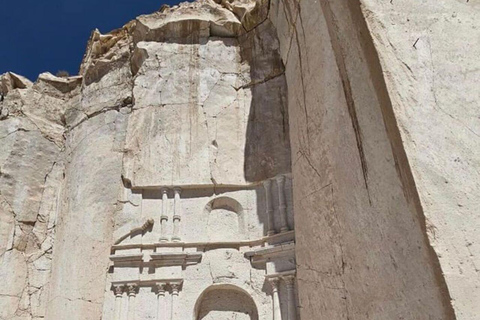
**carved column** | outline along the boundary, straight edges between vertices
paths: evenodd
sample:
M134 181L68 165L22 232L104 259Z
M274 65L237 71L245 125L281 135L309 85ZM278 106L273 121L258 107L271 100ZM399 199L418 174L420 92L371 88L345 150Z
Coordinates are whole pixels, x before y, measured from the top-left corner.
M114 320L121 320L122 307L123 289L123 285L114 285L115 301L115 307Z
M177 303L179 292L180 285L178 284L171 284L172 292L171 309L170 316L170 320L173 320L175 308L177 307Z
M161 236L159 240L162 242L164 242L168 241L168 237L166 233L166 227L168 220L168 194L168 189L166 188L162 188L161 193L162 191L162 211L160 219L161 229Z
M129 320L134 320L135 316L135 301L136 293L138 288L137 284L129 284L127 285L128 293L128 299L127 318Z
M180 228L181 214L181 206L180 199L181 189L179 188L174 188L174 213L173 220L174 228L173 232L172 241L176 242L181 240L180 236L179 235Z
M273 309L273 320L280 320L282 319L280 305L279 293L278 291L279 279L277 278L271 278L273 279L269 279L270 284L272 288Z
M288 314L287 312L288 317L287 320L296 320L296 316L295 297L294 292L295 280L295 276L291 275L290 276L286 276L283 278L286 284L287 294L287 300Z
M267 229L268 227L267 236L269 236L275 234L274 222L273 215L273 208L271 202L271 180L264 180L263 185L265 190L266 206L266 212L268 224Z
M275 178L276 179L278 194L279 207L279 212L281 224L281 227L280 232L284 232L289 230L288 225L287 214L285 196L285 177L284 175L280 175Z
M157 288L157 320L167 320L166 315L166 303L165 296L166 284L164 283L158 283L156 284Z

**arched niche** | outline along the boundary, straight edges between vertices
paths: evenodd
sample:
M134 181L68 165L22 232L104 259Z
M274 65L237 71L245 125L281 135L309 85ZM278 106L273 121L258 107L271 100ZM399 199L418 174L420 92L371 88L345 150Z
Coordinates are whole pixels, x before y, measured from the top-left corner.
M207 216L207 220L206 233L209 241L237 241L246 239L245 226L245 220L243 208L237 200L229 197L217 197L209 202L206 206L204 212Z
M228 284L220 284L211 286L202 293L195 304L194 316L194 320L258 320L258 311L254 301L248 292L236 286Z

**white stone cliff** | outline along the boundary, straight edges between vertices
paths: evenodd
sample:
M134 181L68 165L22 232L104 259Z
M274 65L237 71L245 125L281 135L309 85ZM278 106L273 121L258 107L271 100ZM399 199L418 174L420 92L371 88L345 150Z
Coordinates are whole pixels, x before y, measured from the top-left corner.
M78 76L60 78L44 72L35 83L11 72L0 76L0 280L0 319L34 320L121 320L254 319L258 320L387 319L477 319L480 312L480 246L478 242L480 191L480 102L478 58L480 54L480 6L476 1L284 0L197 0L140 17L105 35L93 31Z

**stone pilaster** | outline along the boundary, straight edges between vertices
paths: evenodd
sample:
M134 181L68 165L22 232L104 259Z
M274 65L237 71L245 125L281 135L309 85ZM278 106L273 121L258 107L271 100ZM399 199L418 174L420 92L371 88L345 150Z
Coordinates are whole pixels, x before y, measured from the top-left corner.
M127 284L128 301L127 318L129 320L135 320L135 302L136 294L138 289L138 285L134 283L129 283L131 284Z
M114 316L114 320L121 320L122 310L122 302L124 289L123 285L115 285L113 286L115 297L115 305Z
M174 213L173 220L174 228L173 232L172 241L177 242L181 240L179 233L180 233L181 210L181 200L180 196L181 192L181 189L177 187L178 188L174 188Z
M280 175L275 178L277 186L278 196L278 210L280 217L281 227L280 232L284 232L289 230L288 226L287 211L285 196L285 177L284 175Z
M279 279L277 278L272 278L268 280L272 288L272 292L273 312L273 320L280 320L282 319L281 312L279 294L278 285L279 287Z
M274 220L273 217L273 210L271 196L271 180L264 180L263 184L265 191L265 199L266 199L265 203L266 209L266 213L268 224L267 229L268 227L267 236L269 236L275 234Z
M163 188L161 189L162 195L162 211L160 219L161 229L161 235L159 240L162 242L166 242L168 241L168 237L166 233L166 228L168 220L168 190L167 188Z
M170 320L173 320L175 311L178 306L177 305L178 296L179 294L180 284L171 284L172 292L171 309L170 316Z
M166 305L166 295L165 297L166 291L166 283L158 283L156 284L157 292L157 316L156 320L167 320Z
M295 293L294 294L295 282L295 277L294 275L284 276L283 279L285 281L287 292L287 309L288 307L287 316L287 320L296 320Z

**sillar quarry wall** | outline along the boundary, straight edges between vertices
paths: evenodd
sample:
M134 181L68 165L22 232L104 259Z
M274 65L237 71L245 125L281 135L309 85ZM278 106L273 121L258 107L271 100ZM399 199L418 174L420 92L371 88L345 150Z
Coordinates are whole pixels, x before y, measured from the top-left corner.
M0 319L178 319L439 319L478 319L480 312L480 246L478 242L480 193L480 111L479 107L480 5L477 1L443 0L404 1L356 0L271 0L220 2L201 0L147 14L106 35L93 31L78 76L62 78L43 73L35 83L11 72L3 75L0 82L0 236ZM223 224L205 215L188 213L196 211L234 217ZM122 282L138 272L146 264L136 283ZM229 301L242 301L241 305L218 304L222 295ZM158 242L165 234L173 234L172 241ZM156 285L156 296L147 292ZM242 316L233 309L244 308Z

